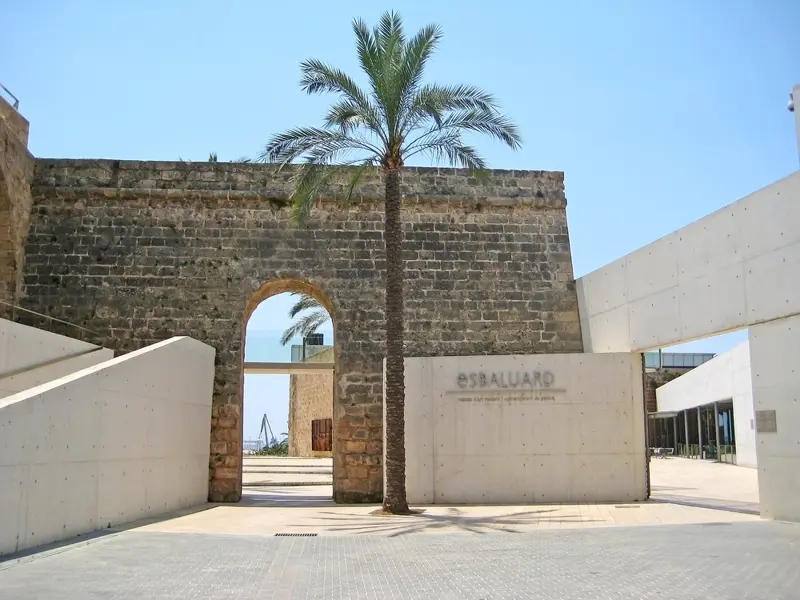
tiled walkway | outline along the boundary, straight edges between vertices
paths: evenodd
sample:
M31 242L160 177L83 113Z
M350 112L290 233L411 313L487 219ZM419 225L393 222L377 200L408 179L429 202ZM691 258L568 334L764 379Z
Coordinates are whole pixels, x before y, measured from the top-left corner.
M245 600L333 599L364 600L405 599L507 599L722 600L796 600L800 584L800 526L763 522L722 525L692 525L563 530L524 534L513 533L420 535L396 537L360 536L289 538L248 535L191 534L127 532L63 552L6 567L0 562L0 597L16 600L180 599Z
M757 515L755 470L679 459L652 461L653 501L637 504L425 507L422 514L410 517L383 517L370 514L375 507L334 505L327 486L250 489L245 502L236 505L214 506L59 548L0 562L0 598L26 600L128 598L155 600L170 598L276 598L507 598L724 599L796 599L800 583L800 525L762 521ZM301 537L275 537L276 533L306 534Z
M237 505L223 505L142 527L140 531L272 535L279 533L314 533L321 535L369 534L394 536L409 533L449 533L461 531L482 532L496 530L520 532L581 527L596 527L620 525L647 525L758 521L756 470L727 465L681 459L656 459L651 462L652 501L635 504L582 504L519 506L449 506L439 505L424 507L422 514L408 517L381 518L370 514L376 507L360 505L337 505L330 501L331 490L329 486L291 487L262 487L249 489L244 501Z

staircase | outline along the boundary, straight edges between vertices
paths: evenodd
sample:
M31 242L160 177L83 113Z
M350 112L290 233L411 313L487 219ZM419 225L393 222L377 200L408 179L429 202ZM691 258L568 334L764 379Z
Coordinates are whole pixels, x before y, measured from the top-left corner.
M278 457L245 455L243 459L243 487L268 487L332 485L332 458L312 458Z

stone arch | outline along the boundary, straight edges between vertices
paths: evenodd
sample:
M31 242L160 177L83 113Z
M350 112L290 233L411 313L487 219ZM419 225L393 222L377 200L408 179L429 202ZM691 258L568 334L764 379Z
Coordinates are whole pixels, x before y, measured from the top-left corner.
M295 276L284 276L265 281L249 294L245 307L242 324L241 357L240 378L238 396L238 441L240 450L243 437L244 411L244 369L247 327L249 321L257 307L266 300L274 296L285 293L299 293L309 295L318 301L330 316L334 331L334 342L333 346L334 360L334 383L332 393L333 434L335 441L338 428L335 407L338 401L340 387L337 382L339 350L337 342L337 324L339 320L332 296L324 290L324 286L301 277ZM237 467L238 491L241 497L242 477L242 461L239 459ZM340 474L334 460L333 480L334 490ZM333 453L335 457L336 448L334 443Z

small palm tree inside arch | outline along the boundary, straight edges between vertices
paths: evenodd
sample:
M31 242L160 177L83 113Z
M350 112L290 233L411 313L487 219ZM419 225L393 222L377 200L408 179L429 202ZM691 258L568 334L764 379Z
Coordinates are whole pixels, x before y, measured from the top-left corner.
M330 321L330 315L320 302L311 296L294 291L291 295L300 297L291 308L289 312L289 317L295 321L283 332L280 343L284 346L297 336L301 336L303 340L308 336L314 333L322 326Z
M426 155L434 161L468 169L476 176L487 177L486 163L477 150L463 141L464 133L485 134L517 150L522 143L516 126L501 113L494 96L472 85L444 85L424 82L425 68L443 36L439 25L427 25L407 39L400 15L386 11L372 30L360 18L352 22L359 64L367 86L362 87L346 73L315 58L301 63L301 88L309 94L332 93L339 97L330 107L322 127L297 127L274 136L267 144L259 158L282 169L295 161L301 161L293 172L290 199L297 222L309 215L314 201L335 175L349 174L344 201L349 200L367 170L377 168L382 172L384 185L385 296L386 359L385 376L385 468L384 511L393 514L408 514L405 480L404 365L403 236L401 220L401 173L408 160L418 155ZM349 172L331 167L349 167Z

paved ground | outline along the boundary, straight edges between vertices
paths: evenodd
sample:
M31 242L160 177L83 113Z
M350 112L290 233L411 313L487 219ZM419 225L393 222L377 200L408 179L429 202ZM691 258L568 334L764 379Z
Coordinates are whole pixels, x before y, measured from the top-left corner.
M727 464L696 460L675 458L676 459L655 459L651 461L651 497L664 501L679 503L688 506L700 506L759 514L759 502L757 472L754 468L738 467Z
M427 506L421 515L393 519L388 523L371 515L374 506L333 504L331 486L269 487L248 488L244 501L236 505L222 505L145 526L141 531L175 533L205 533L273 535L277 533L316 533L320 535L366 534L394 536L410 533L444 533L499 530L525 532L552 529L598 527L621 525L649 525L758 521L756 470L728 465L674 458L653 460L651 464L652 501L636 504L605 504L510 506Z
M174 599L411 599L588 599L642 600L797 599L800 588L800 526L764 522L712 526L626 527L586 530L579 529L526 534L407 536L400 537L358 536L302 538L125 532L61 553L7 566L0 573L0 597L17 600Z
M261 457L245 456L243 462L243 485L251 487L274 486L299 486L332 485L332 459L328 458Z
M470 506L426 507L424 514L404 518L371 516L372 507L334 505L327 486L253 488L239 505L213 506L125 530L0 562L0 599L23 600L133 598L155 600L178 598L275 598L409 598L652 599L796 599L800 597L800 525L762 521L753 512L757 497L755 470L682 459L652 461L653 501L631 505ZM275 537L276 533L313 534L317 537Z

